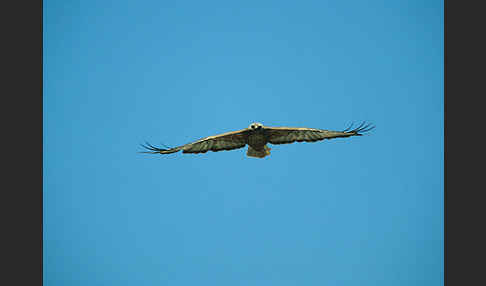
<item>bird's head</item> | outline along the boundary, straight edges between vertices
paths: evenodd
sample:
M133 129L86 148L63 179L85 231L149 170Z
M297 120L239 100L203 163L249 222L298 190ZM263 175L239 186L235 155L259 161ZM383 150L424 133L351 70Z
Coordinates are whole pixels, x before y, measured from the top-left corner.
M256 122L251 124L250 123L249 129L252 130L261 130L263 128L263 124Z

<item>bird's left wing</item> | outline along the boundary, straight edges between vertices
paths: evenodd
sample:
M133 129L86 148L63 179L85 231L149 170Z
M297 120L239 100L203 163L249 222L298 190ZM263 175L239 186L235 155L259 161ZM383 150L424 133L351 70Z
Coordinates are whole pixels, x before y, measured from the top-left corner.
M215 152L225 150L231 150L241 148L245 146L247 142L248 133L248 129L244 129L236 131L229 132L213 136L206 137L191 143L176 147L172 148L166 148L166 149L155 147L147 143L141 146L149 150L148 152L143 152L141 153L162 154L168 154L177 152L181 150L184 153L205 153L208 151L213 151Z
M368 124L364 122L356 128L352 129L351 130L351 126L342 131L335 131L318 129L308 128L282 127L265 127L268 133L268 142L272 144L284 144L296 142L313 142L322 140L327 139L347 137L356 136L361 136L365 132L372 130L375 127Z

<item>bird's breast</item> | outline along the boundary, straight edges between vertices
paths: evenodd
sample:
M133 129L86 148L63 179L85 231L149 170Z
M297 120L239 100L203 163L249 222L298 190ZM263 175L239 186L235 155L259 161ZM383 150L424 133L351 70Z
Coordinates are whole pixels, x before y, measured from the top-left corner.
M253 133L248 136L248 143L253 149L258 150L262 149L265 144L267 143L265 135L262 133Z

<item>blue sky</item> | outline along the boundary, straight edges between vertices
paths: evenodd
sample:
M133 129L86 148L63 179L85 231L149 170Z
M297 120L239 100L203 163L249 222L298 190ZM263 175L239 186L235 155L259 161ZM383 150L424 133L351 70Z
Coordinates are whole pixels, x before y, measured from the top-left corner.
M443 1L60 1L44 0L43 88L44 264L44 285L444 285L443 165L443 83ZM368 136L272 146L272 154L264 159L248 158L244 149L195 155L178 153L165 156L141 154L140 142L178 146L211 135L241 129L256 121L271 126L309 127L336 130L344 129L350 122L370 121L377 127Z

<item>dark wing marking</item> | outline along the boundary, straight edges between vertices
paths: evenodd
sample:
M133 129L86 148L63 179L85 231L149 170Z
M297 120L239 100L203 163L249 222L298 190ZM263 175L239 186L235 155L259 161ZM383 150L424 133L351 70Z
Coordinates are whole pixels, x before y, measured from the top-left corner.
M161 148L155 147L147 143L141 146L149 150L141 153L162 154L168 154L177 152L181 150L184 153L205 153L208 151L213 151L215 152L225 150L231 150L240 148L244 147L247 143L248 129L244 129L236 131L229 132L218 135L206 137L194 142L180 146L172 148Z
M322 140L327 139L348 137L355 136L360 136L364 133L370 131L376 127L364 122L357 127L351 130L352 125L342 131L335 131L318 129L308 128L279 127L265 127L268 132L268 142L272 144L284 144L296 142L313 142Z

